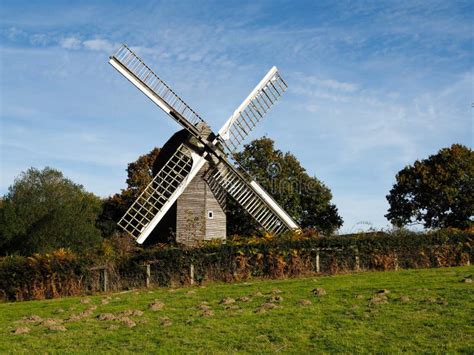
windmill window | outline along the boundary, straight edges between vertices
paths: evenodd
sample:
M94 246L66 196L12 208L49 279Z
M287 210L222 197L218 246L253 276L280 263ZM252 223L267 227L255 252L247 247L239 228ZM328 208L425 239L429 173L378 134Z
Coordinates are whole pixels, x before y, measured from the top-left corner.
M213 219L214 215L213 216L213 211L208 211L208 219Z

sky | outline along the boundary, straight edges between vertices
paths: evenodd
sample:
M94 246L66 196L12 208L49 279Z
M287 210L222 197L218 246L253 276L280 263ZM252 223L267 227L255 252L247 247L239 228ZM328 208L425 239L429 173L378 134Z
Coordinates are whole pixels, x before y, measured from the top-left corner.
M385 197L394 183L396 173L407 165L458 142L473 148L473 43L474 1L155 1L2 1L0 5L0 150L1 157L0 194L5 194L17 175L31 167L40 168L48 166L58 169L85 189L103 197L119 192L125 185L127 164L165 142L180 127L112 68L107 59L122 43L127 43L164 80L217 131L269 69L276 64L290 88L262 122L249 140L265 135L273 139L278 149L295 155L310 175L315 176L331 189L334 201L344 221L341 233L391 227L385 216L389 207Z

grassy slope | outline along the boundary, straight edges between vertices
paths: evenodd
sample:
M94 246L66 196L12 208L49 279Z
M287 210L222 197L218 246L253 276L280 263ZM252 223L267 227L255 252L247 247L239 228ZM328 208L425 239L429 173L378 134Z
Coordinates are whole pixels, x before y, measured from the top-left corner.
M382 351L386 352L411 351L446 352L461 351L474 352L474 328L473 324L474 284L460 282L467 276L474 273L474 267L450 268L377 273L372 272L314 278L264 281L230 284L211 284L203 288L157 289L111 295L110 304L100 304L106 295L90 297L91 304L82 304L77 297L54 300L0 304L0 352L15 351L62 351L75 352L118 351L149 352L154 351L271 352L279 350L285 352L325 352ZM98 305L92 316L73 322L65 322L66 332L51 331L38 324L26 324L31 330L30 334L14 335L11 331L23 324L14 322L32 314L47 318L63 318L86 309L93 305ZM130 317L137 322L137 327L129 328L116 321L98 321L96 315L105 312L117 313L127 309L137 309L145 311L142 317ZM265 301L273 289L280 289L283 300L280 307L259 315L253 311ZM259 291L264 294L246 303L236 302L242 310L227 310L219 302L222 298L252 295ZM368 301L378 289L389 289L389 303L373 305ZM215 313L213 317L203 318L196 306L206 300ZM166 304L161 311L153 312L147 307L156 298ZM312 295L311 290L316 287L323 287L328 295L319 298ZM168 316L173 322L171 326L160 325L160 317ZM298 306L299 299L312 300L311 306ZM410 297L409 303L397 300L402 294Z

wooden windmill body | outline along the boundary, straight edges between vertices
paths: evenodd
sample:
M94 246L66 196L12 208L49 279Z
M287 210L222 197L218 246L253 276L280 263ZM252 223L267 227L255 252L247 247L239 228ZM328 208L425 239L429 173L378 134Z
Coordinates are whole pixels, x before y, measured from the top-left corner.
M194 245L202 241L217 239L225 239L226 235L226 219L225 206L222 202L218 201L217 197L205 180L204 177L209 168L207 163L198 173L181 195L177 200L176 205L176 242L187 245Z
M265 231L276 235L289 230L300 230L299 226L267 192L246 173L235 168L231 159L241 146L244 140L288 87L275 66L271 69L231 116L217 133L212 132L208 124L192 109L165 83L127 46L123 45L110 59L109 63L131 82L150 99L184 128L173 136L164 146L153 169L154 175L152 180L118 223L120 227L136 239L139 244L143 243L152 232L160 229L160 223L167 219L176 221L175 226L176 242L188 245L195 245L201 241L226 238L226 227L225 204L226 198L232 198L248 213L249 217L255 219Z

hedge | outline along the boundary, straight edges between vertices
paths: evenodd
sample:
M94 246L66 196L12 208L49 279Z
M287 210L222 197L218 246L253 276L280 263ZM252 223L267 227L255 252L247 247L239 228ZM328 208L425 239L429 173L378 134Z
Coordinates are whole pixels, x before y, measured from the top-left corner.
M256 239L245 242L231 242L221 245L213 245L187 250L172 248L161 250L146 250L128 259L120 266L122 270L139 270L142 265L152 263L156 271L154 281L161 286L189 283L189 266L193 265L198 281L209 280L228 281L248 279L254 277L274 278L289 277L311 274L317 271L316 259L319 254L319 270L325 273L335 273L356 270L385 270L401 268L420 268L464 265L473 259L472 245L474 233L447 230L428 234L406 233L393 234L377 233L328 238L311 236L278 238L268 240Z
M470 231L443 230L437 232L422 234L409 232L401 233L381 233L328 237L316 237L311 234L273 238L233 239L224 244L210 243L199 248L186 249L177 247L170 247L159 249L145 249L117 260L108 260L107 267L112 290L143 287L145 283L144 265L151 265L151 283L161 286L190 284L191 280L190 267L194 268L194 280L199 283L207 281L235 281L253 278L281 278L308 275L316 273L337 273L355 270L385 270L403 268L421 268L466 265L473 259L473 247L474 233ZM47 255L35 255L31 257L6 257L0 261L0 292L6 300L43 299L99 291L99 274L91 268L95 263L89 258L80 258L69 252L61 251Z
M88 264L86 260L82 260L72 253L65 250L61 249L51 254L35 254L31 257L15 256L4 257L0 262L0 295L7 300L25 300L51 298L81 294L83 290L82 280L88 272Z

